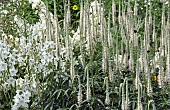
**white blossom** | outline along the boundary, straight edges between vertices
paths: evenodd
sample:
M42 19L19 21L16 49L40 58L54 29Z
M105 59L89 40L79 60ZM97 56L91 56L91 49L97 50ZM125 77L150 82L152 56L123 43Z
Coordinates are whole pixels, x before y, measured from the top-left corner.
M24 84L24 79L20 78L18 79L16 79L16 87L21 88L22 88L22 87Z
M23 108L27 109L28 108L28 104L26 104L30 102L29 97L30 99L31 93L27 90L28 91L17 90L16 93L17 93L14 97L13 102L14 100L14 106L13 104L11 110L18 110L19 108Z
M8 10L2 10L1 13L6 15L7 13L8 15Z
M13 67L9 69L10 73L10 76L16 76L16 74L18 71L19 70L15 69L14 65Z
M7 70L7 63L3 62L5 61L0 60L0 72L3 71Z
M7 79L7 83L10 87L11 84L14 88L15 85L15 81L17 80L12 77L9 77L8 81Z

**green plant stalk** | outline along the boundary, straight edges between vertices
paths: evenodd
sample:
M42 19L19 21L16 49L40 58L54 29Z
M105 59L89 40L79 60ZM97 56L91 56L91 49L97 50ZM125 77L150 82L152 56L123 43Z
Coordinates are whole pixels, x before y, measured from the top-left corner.
M88 71L90 71L92 77L92 94L91 94L92 96L90 96L94 98L95 97L94 79L95 79L95 76L94 76L95 74L93 73L93 71L91 71L89 69L87 70L88 73L87 73L87 80L88 82L87 82L87 86L90 88L90 85L89 85L89 72ZM94 51L90 57L90 61L88 66L88 68L92 68L92 61L93 61L93 57L94 57ZM93 108L94 110L96 110L96 102L94 101L94 105ZM90 91L91 91L91 90ZM90 92L91 93L91 92Z
M92 86L92 97L95 98L95 92L94 83L94 79L95 77L92 71L92 83L93 81ZM96 110L96 101L94 101L94 108L93 106L94 110Z
M74 86L74 78L77 76L74 76L72 80L71 78L72 81L71 85L72 83L71 88L72 92L75 91L74 88L75 84ZM76 97L76 95L77 94L73 93L73 101L74 99L73 103L76 104L76 99L75 101Z
M60 72L59 79L59 87L62 89L63 88L62 83L61 73ZM62 104L62 108L64 108L64 97L62 96L64 96L63 92L61 93L62 99L61 98Z
M150 105L152 102L152 106L153 110L156 110L155 104L154 100L150 100L148 103L148 110L150 110Z

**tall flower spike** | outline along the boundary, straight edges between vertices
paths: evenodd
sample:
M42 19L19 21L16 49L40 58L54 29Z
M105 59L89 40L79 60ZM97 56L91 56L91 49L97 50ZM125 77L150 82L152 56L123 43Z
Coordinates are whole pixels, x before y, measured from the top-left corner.
M81 84L80 77L78 77L79 84L78 88L79 87L78 97L77 101L78 99L79 108L82 102L82 93Z
M111 63L112 61L110 59L109 64L109 74L108 72L109 76L109 81L112 82L113 82L113 72L115 72L111 69L113 69Z
M150 78L151 80L150 75L148 72L148 76L147 81L148 79L147 84L147 92L150 97L152 93L153 92L152 89L151 85L151 81Z
M126 99L125 105L125 109L127 110L129 105L129 97L128 84L128 80L126 76L124 84L125 82L126 85L126 97L125 101Z
M114 27L115 23L115 19L116 9L116 5L114 1L115 0L112 0L112 22Z
M168 38L167 45L168 43L167 50L167 59L166 66L167 70L166 68L166 74L165 79L166 77L166 82L169 82L170 80L170 38L167 36ZM169 35L168 31L167 30L167 34L168 36ZM167 25L168 25L168 24L167 23Z
M138 85L138 99L137 97L138 101L137 103L138 109L139 110L143 110L143 108L141 100L142 87L142 84L140 82Z
M87 68L87 84L86 95L86 99L89 100L91 99L91 91L89 83L89 70Z
M120 93L122 97L122 99L121 110L125 110L125 96L124 91L125 93L124 87L124 83L121 83L120 86L120 91L118 91L122 93Z
M108 105L110 104L109 93L109 88L108 77L105 77L106 90L106 93L105 104Z
M70 48L71 46L70 53L70 63L71 61L70 69L70 73L71 79L73 79L75 75L74 62L75 62L73 56L73 50L72 52L73 45L71 43L71 45Z

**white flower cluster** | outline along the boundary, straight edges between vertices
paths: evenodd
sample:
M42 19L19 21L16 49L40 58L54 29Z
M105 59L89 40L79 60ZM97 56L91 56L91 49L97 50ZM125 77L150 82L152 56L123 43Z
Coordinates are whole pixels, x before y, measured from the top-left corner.
M104 10L102 6L102 3L100 3L96 0L92 1L94 2L91 2L89 9L90 7L90 9L88 13L87 13L89 16L89 33L91 34L90 37L91 35L93 39L91 39L91 43L92 41L93 43L95 38L96 40L97 36L100 36L101 30L100 26L102 22L105 22L105 20L104 16L102 16L100 15L104 13ZM73 32L73 38L71 40L72 44L77 46L78 43L80 43L80 27L78 27L75 33L73 30L72 34ZM86 49L88 50L89 46L88 48L88 43L87 44L86 42L85 47L87 47ZM87 43L89 39L87 37L86 39Z
M80 41L80 29L79 26L76 32L72 31L73 35L73 38L71 39L71 43L75 45L77 45Z
M44 78L54 70L58 68L61 68L61 72L65 73L66 69L65 64L66 66L66 62L64 61L66 50L64 46L62 44L61 48L60 53L58 56L58 51L56 47L56 44L52 41L47 41L46 39L42 39L47 35L47 24L49 20L45 18L50 18L51 23L54 23L53 16L50 12L47 15L47 10L45 4L41 1L40 0L36 1L31 0L28 2L32 3L32 8L39 8L38 14L40 18L40 22L38 22L35 24L30 24L16 15L14 17L14 22L17 29L18 36L6 35L4 32L1 37L7 42L1 42L0 46L2 46L0 55L1 59L8 59L8 63L4 60L0 60L0 71L4 71L0 73L0 78L4 83L0 90L7 88L7 89L11 86L16 86L17 93L15 97L14 98L14 104L12 107L13 110L17 110L21 107L23 108L27 108L28 106L29 98L32 94L26 95L29 97L25 98L24 99L24 94L28 93L28 91L33 93L34 95L37 94L37 83L40 82L36 80L36 75L34 74L39 74L43 76L43 78ZM22 67L26 68L24 73L20 73L18 69ZM59 57L63 58L62 62L58 66ZM19 74L23 74L24 76L16 79L16 76L19 76ZM8 77L4 78L4 73L8 73ZM48 65L52 65L56 68L50 68L52 67ZM31 72L31 75L28 75L27 72ZM57 80L57 76L54 76L56 79ZM15 48L13 45L11 44L15 44ZM46 85L46 81L45 83L42 85ZM43 91L46 87L44 86ZM9 74L8 71L8 67L9 69ZM17 67L14 65L18 65ZM9 41L10 38L10 43Z
M23 73L24 75L24 79L20 77L17 80L15 76L18 76L18 68L22 67L26 68L26 72L29 71L33 73L44 73L43 75L44 77L51 72L52 72L52 69L47 66L51 63L55 64L57 69L57 61L58 61L55 42L51 41L48 41L43 44L37 42L35 46L33 43L32 36L29 36L27 40L23 35L19 39L19 45L18 49L14 48L13 48L8 44L4 42L0 41L0 72L0 80L5 82L4 83L0 88L0 90L6 89L7 91L12 86L13 88L16 84L16 87L17 91L19 91L14 98L14 105L12 106L12 110L16 110L20 107L28 107L27 103L29 102L29 98L25 98L25 95L30 96L30 94L27 94L29 90L35 94L36 92L37 82L35 79L35 74L31 74L31 76L27 74ZM64 55L64 51L60 53ZM29 61L29 65L25 64ZM18 65L17 67L14 65ZM27 70L28 68L31 70ZM64 67L63 65L62 68ZM8 71L9 68L9 73Z
M45 4L43 4L45 3L40 0L29 0L29 3L32 4L32 9L38 9L38 11L39 9L38 14L40 18L41 24L42 29L45 30L48 28L47 25L50 20L53 26L54 25L54 21L53 14L50 12L48 10Z
M5 83L0 86L0 91L3 88L9 89L6 87L8 87L12 85L14 87L16 79L12 77L16 76L16 73L19 71L13 66L15 65L15 61L18 59L16 58L17 56L14 52L14 51L13 49L10 53L10 46L4 42L0 41L0 80L5 80ZM5 74L8 73L8 69L9 70L9 74Z
M101 19L102 20L100 15L102 14L104 10L101 3L100 3L96 0L92 2L91 1L90 8L90 20L93 27L95 26L95 27L99 24L97 23L101 23Z
M5 15L9 13L8 10L3 10L1 11L0 12L1 14L5 14ZM1 10L1 9L0 8L0 10Z
M41 2L41 0L29 0L29 3L32 4L32 9L35 9Z
M15 95L13 101L15 102L11 109L12 110L18 110L20 108L28 109L28 104L26 104L30 102L30 99L29 99L31 95L32 94L28 91L24 91L24 92L20 90L17 90L16 93L16 97Z
M5 41L0 40L0 81L4 82L0 87L0 91L6 91L10 89L12 85L12 87L16 87L17 93L13 101L14 101L14 105L12 106L12 110L16 110L21 107L27 108L27 104L29 101L29 97L32 95L28 92L32 92L35 94L37 91L37 82L35 79L35 74L31 74L31 76L28 76L25 72L30 71L28 68L32 69L31 72L38 72L43 71L36 65L41 65L41 62L38 62L39 59L44 60L45 60L45 64L46 63L52 62L53 56L52 58L52 53L47 52L48 54L44 54L44 56L41 56L42 51L45 51L51 49L51 51L54 47L54 42L48 42L47 43L43 45L39 43L38 42L39 37L42 36L41 32L38 30L41 30L41 23L36 23L38 24L32 25L27 24L31 27L27 29L27 34L30 34L27 39L24 35L19 29L17 30L20 34L21 38L14 37L11 35L6 35L4 32L1 36L4 40ZM21 27L20 29L23 29L23 20L16 16L15 18L16 22L17 25ZM26 70L24 73L19 72L18 68L22 69L20 68L25 67ZM17 77L15 77L20 75L18 74L22 74L24 75L24 79L20 77L17 80ZM36 52L38 51L38 53L36 57L38 57L36 60L34 54ZM16 47L12 46L11 42L16 42L15 43ZM37 50L36 51L37 47L44 47L42 48L38 48L42 50L41 51ZM35 42L35 45L33 45L33 42ZM29 62L29 65L25 64ZM34 31L32 33L31 29L32 30ZM10 39L12 41L10 42L9 41ZM48 43L48 47L46 44ZM35 70L39 69L38 70L38 71ZM45 71L48 72L48 70Z

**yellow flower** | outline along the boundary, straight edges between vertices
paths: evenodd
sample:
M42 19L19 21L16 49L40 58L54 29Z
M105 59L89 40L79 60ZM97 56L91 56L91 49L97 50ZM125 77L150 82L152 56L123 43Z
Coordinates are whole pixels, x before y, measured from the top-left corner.
M157 81L157 76L153 76L153 81Z
M154 81L158 81L159 77L159 74L158 76L154 75L152 79Z
M71 8L74 10L78 10L78 6L76 5L75 5Z

